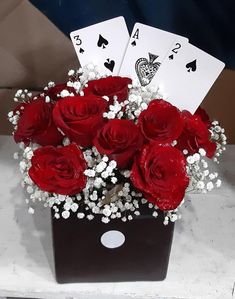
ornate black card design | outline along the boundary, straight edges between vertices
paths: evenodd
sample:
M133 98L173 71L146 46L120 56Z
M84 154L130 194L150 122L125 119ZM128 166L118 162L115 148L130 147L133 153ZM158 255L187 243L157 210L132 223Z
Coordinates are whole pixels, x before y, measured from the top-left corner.
M151 81L156 73L161 64L160 62L154 62L158 57L159 56L149 53L149 60L146 58L140 58L136 61L135 66L136 73L139 79L141 85L144 86L148 85Z

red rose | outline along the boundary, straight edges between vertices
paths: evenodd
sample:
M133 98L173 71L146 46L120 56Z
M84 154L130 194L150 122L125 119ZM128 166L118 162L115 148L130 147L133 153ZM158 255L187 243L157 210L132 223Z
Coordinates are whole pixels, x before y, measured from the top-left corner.
M182 131L183 127L183 121L181 116L181 112L174 106L164 100L160 99L161 100L155 100L151 101L147 109L141 112L138 119L138 124L142 132L146 139L150 141L154 141L160 144L165 144L170 143L178 138Z
M84 96L66 97L57 102L53 111L53 117L56 124L64 133L71 140L84 147L88 147L93 145L92 141L98 130L104 125L105 121L103 115L107 107L107 102L103 98L92 95Z
M34 154L31 160L32 165L29 171L29 175L32 180L39 188L43 190L51 193L55 193L65 195L73 195L79 193L85 187L86 183L86 176L83 174L86 169L86 163L84 159L83 155L80 149L74 144L69 145L64 147L57 148L52 146L47 146L40 148L34 151Z
M199 106L195 113L193 114L199 116L201 119L206 125L208 129L211 127L211 122L209 116L205 110Z
M129 120L119 119L112 119L114 120L109 120L107 124L100 130L94 140L94 144L99 152L107 155L112 159L116 161L118 165L118 167L123 169L128 168L131 164L133 160L135 153L139 150L143 143L143 138L137 126L133 122Z
M63 90L66 90L71 93L75 93L73 94L76 95L76 92L74 88L72 87L68 87L66 83L60 83L62 84L58 84L53 87L49 87L48 90L45 91L45 95L51 97L49 98L55 101L56 101L61 98L56 95L60 94Z
M14 138L17 143L22 141L26 143L33 142L37 143L41 145L56 145L61 144L63 137L61 133L57 129L53 121L52 117L53 103L46 103L44 98L39 98L34 100L30 103L23 106L24 108L20 116L18 123L16 132L14 134Z
M113 77L109 76L111 77L103 78L99 79L88 82L88 87L83 90L86 96L88 94L93 94L99 96L108 96L110 99L111 104L113 101L113 96L117 96L117 98L119 102L123 101L127 99L128 93L128 84L132 84L132 80L128 78L116 76Z
M147 200L157 205L162 210L173 210L178 206L184 197L186 188L187 188L189 181L186 172L186 161L182 153L176 148L169 146L161 146L155 143L151 143L144 146L140 154L136 158L133 164L131 172L131 179L134 186L142 192Z
M184 122L184 126L182 134L180 136L177 141L177 145L176 145L180 150L184 150L184 149L188 150L189 154L193 154L197 152L198 152L199 148L203 148L206 152L208 157L210 158L214 155L216 148L216 143L211 141L210 138L210 133L206 125L201 119L201 118L196 115L192 115L191 113L187 111L183 111L182 113Z

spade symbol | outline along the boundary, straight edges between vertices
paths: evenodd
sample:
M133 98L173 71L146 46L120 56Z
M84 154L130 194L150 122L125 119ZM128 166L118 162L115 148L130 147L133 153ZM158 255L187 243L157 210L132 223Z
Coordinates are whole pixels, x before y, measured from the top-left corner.
M186 64L187 71L189 72L193 71L191 72L195 72L197 67L196 64L196 59L194 60L193 61Z
M115 64L114 60L107 59L107 62L104 63L104 66L112 72L113 72L113 71Z
M132 46L136 46L136 41L134 40L131 44Z
M138 59L135 64L135 67L136 73L142 86L145 86L149 84L155 75L157 71L161 64L161 63L156 61L156 60L158 57L158 55L153 54L149 53L149 61L148 59L143 57Z
M108 46L108 41L103 37L101 37L103 36L99 34L99 38L97 44L98 47L102 47L103 49L106 48L107 44Z
M168 58L171 60L173 60L174 57L172 53Z
M80 48L79 51L82 55L84 53L84 49Z

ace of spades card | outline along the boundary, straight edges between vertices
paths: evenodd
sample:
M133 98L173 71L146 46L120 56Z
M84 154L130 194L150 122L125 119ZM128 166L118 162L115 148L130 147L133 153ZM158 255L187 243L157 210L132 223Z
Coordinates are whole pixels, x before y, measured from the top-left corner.
M135 78L139 80L142 86L149 85L161 66L166 54L173 42L177 39L179 43L188 41L188 39L184 37L171 33L149 26L140 23L136 23L133 29L127 49L123 60L119 74L121 76L126 76L135 79Z
M162 66L152 80L152 84L160 87L160 93L163 93L165 99L177 107L181 110L187 110L194 113L223 69L225 65L224 63L189 43L182 43L180 48L175 54L176 43L174 43L166 56ZM175 57L172 59L172 55Z
M98 66L101 72L103 72L109 75L117 75L129 40L129 35L127 27L125 21L123 17L119 17L112 19L93 25L71 32L70 35L72 41L81 66L92 63Z

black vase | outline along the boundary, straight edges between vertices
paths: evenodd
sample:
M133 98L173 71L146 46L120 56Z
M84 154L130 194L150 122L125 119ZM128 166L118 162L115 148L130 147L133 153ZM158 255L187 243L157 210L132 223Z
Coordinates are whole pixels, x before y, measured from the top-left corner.
M151 281L159 281L165 279L167 271L174 228L174 223L169 222L166 226L163 223L164 213L160 212L157 218L152 217L149 213L143 214L130 221L124 222L119 219L111 220L108 224L104 224L97 215L92 221L85 219L78 219L75 214L66 219L61 218L59 219L52 218L53 241L56 279L58 283L87 282ZM116 236L119 238L119 244L112 244L117 241L111 239ZM109 248L119 245L119 247Z

